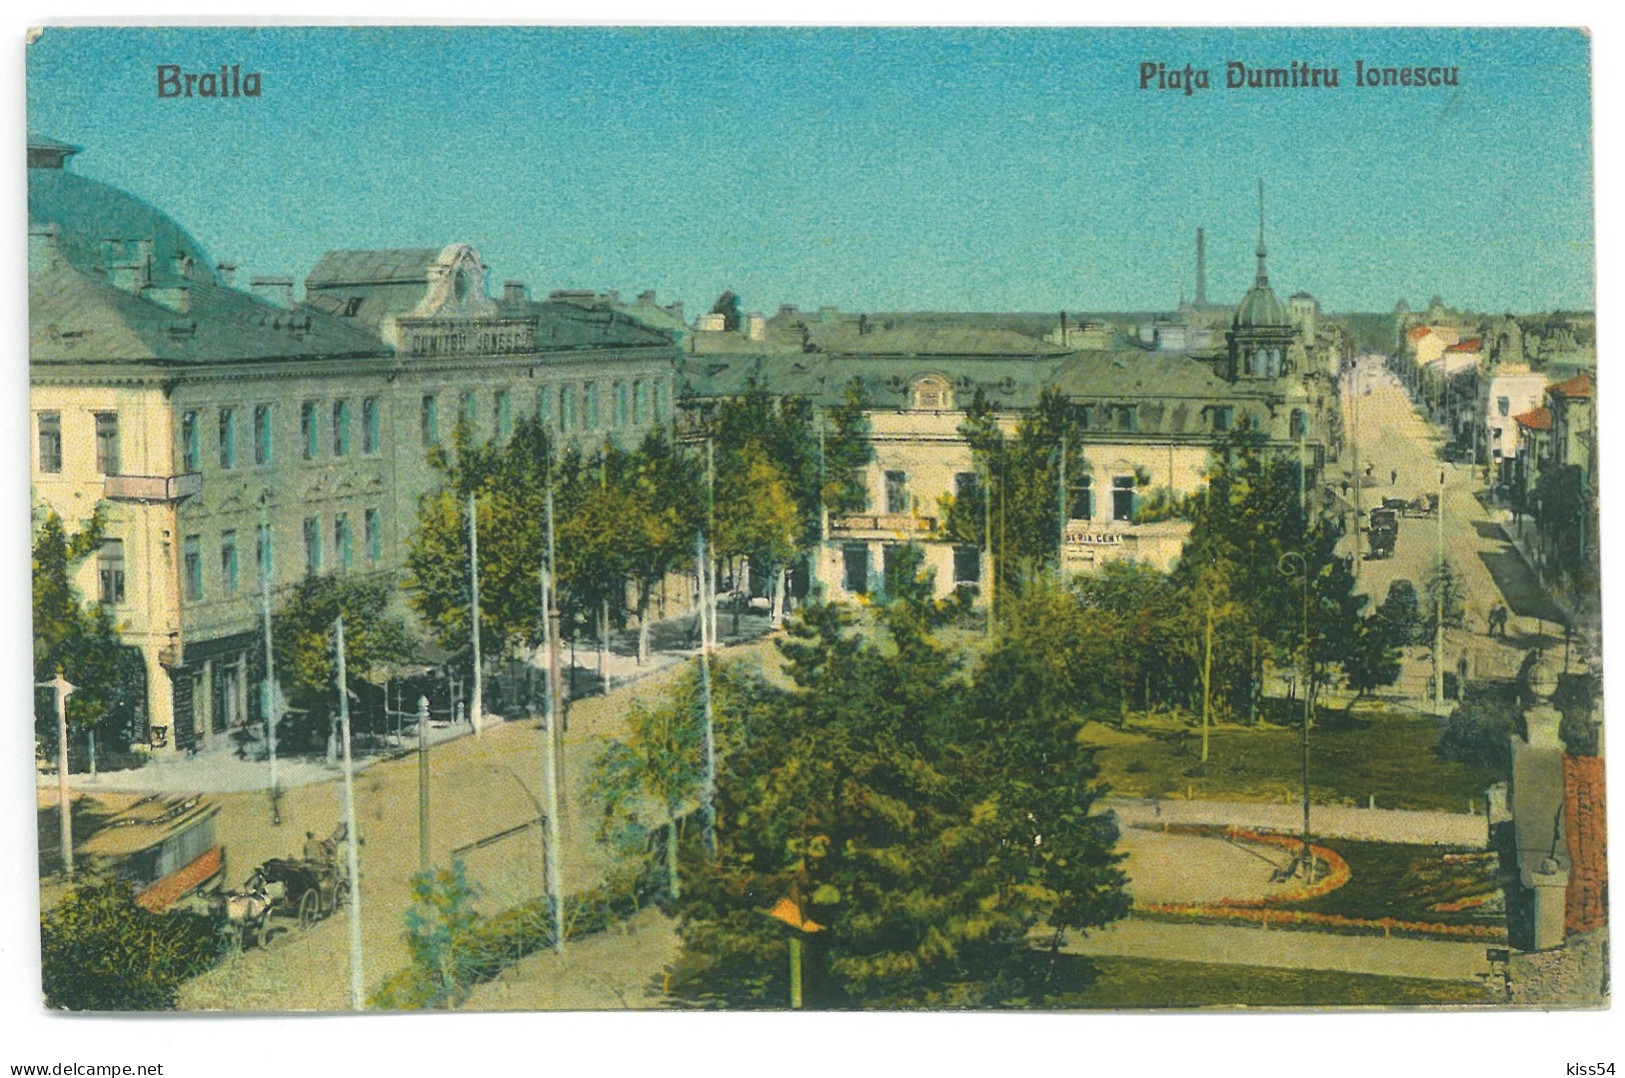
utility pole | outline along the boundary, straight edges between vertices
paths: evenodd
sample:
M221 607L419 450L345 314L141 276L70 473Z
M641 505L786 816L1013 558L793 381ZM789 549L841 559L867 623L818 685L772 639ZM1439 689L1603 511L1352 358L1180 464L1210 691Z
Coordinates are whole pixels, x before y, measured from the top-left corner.
M276 728L280 712L274 666L272 620L270 597L271 550L271 534L268 522L268 492L262 494L260 508L260 529L261 537L260 564L262 620L265 659L264 702L271 802L271 821L273 825L280 825L279 799L280 795L277 755L277 739Z
M984 544L985 557L987 568L987 634L992 637L995 627L996 575L992 538L992 502L991 465L983 468L984 478L982 489Z
M544 884L552 922L554 951L562 955L565 941L562 920L562 899L559 850L559 729L562 725L554 704L554 693L557 683L554 669L556 654L554 637L551 565L541 568L541 591L544 643L549 663L548 690L544 698L544 786L546 802L546 815L544 823ZM549 487L547 502L548 539L551 548L552 516L551 490Z
M1059 443L1058 478L1058 500L1059 512L1057 558L1057 573L1059 579L1065 580L1066 533L1069 514L1067 505L1066 470L1067 442L1064 432Z
M702 590L705 600L705 617L709 625L709 642L714 646L719 640L716 603L716 574L715 553L716 533L715 510L715 467L714 440L708 436L706 443L707 460L706 471L707 497L707 554L704 579L706 583Z
M483 731L483 692L480 632L481 608L479 588L478 547L475 492L471 488L468 495L468 520L470 559L471 607L471 629L473 656L473 688L469 714L473 732L477 735Z
M71 881L74 876L74 866L71 824L71 809L69 785L68 744L66 716L66 699L77 689L64 678L59 668L55 678L47 682L35 683L36 687L52 689L54 693L58 732L59 843L66 877Z
M1209 730L1210 726L1212 643L1213 623L1213 601L1210 593L1207 599L1204 641L1204 658L1202 682L1203 692L1201 763L1205 765L1209 756Z
M705 766L702 794L704 848L708 857L714 857L716 850L715 820L716 763L709 661L709 641L703 627L699 663L703 717L703 734ZM696 559L702 572L707 559L704 537L696 535ZM670 841L676 842L676 831L674 827Z
M426 735L430 717L428 699L420 694L417 711L418 741L418 814L419 844L419 868L422 873L428 873L431 867L430 844L430 820L429 759Z
M358 1011L364 1009L364 980L361 944L360 893L357 850L360 838L357 827L354 800L351 720L348 699L344 626L342 615L335 621L335 642L343 756L346 865L349 881L349 916L351 991L351 1008Z
M1433 647L1435 713L1443 713L1443 621L1445 589L1448 582L1447 569L1443 549L1445 507L1444 503L1446 472L1442 465L1439 472L1439 500L1436 533L1436 552L1437 574L1436 578L1435 629Z
M608 651L609 616L607 594L600 597L598 617L599 631L598 672L602 692L607 696L610 686L607 663ZM600 451L600 490L607 490L607 455Z
M1358 415L1359 417L1360 373L1358 358L1352 371L1352 390L1350 394L1353 461L1353 477L1355 493L1354 548L1354 576L1357 581L1361 573L1362 501L1361 473L1359 463L1360 441Z

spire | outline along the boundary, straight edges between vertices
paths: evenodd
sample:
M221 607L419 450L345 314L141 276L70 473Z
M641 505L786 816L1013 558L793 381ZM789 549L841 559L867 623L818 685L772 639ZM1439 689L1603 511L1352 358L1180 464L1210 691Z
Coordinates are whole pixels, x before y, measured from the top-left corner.
M1261 177L1259 183L1259 238L1256 254L1258 261L1258 269L1256 281L1256 287L1268 287L1266 264L1266 251L1264 237L1264 186Z
M1204 231L1200 226L1197 230L1197 253L1195 295L1194 302L1196 307L1201 308L1207 306L1205 274L1205 248Z

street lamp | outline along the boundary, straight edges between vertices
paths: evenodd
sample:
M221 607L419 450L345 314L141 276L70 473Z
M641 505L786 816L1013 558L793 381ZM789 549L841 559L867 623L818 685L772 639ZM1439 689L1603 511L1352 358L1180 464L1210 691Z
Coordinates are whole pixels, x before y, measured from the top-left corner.
M59 790L60 846L66 877L71 880L74 874L74 867L71 828L71 807L69 797L68 742L66 718L66 700L77 688L64 678L59 668L57 676L48 682L35 683L36 687L52 689L54 693L58 732L58 786Z
M1310 674L1309 595L1309 576L1306 558L1299 551L1287 551L1278 558L1278 569L1283 575L1299 577L1302 585L1302 643L1301 678L1303 682L1303 716L1301 730L1301 771L1303 824L1301 862L1306 882L1312 883L1314 878L1314 858L1311 847L1309 765L1309 732L1311 720L1312 679Z

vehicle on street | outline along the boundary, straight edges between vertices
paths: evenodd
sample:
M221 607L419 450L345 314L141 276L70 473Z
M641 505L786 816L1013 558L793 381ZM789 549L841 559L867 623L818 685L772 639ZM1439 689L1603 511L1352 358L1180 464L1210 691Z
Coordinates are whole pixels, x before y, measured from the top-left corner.
M1399 514L1396 509L1384 507L1371 510L1368 537L1369 557L1373 559L1387 558L1392 556L1397 538Z
M138 801L113 817L81 845L79 852L91 868L127 880L136 887L136 903L157 913L192 895L217 890L225 869L225 849L217 842L215 820L220 807L195 795L164 797L156 794Z

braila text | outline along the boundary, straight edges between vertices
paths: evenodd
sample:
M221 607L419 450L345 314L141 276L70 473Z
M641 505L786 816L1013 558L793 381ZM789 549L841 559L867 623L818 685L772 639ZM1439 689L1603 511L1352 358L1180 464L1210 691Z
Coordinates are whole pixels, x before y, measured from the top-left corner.
M221 65L217 71L199 72L184 71L179 65L161 64L157 66L157 95L160 99L171 98L224 98L261 97L262 75L257 72L242 72L241 65Z

